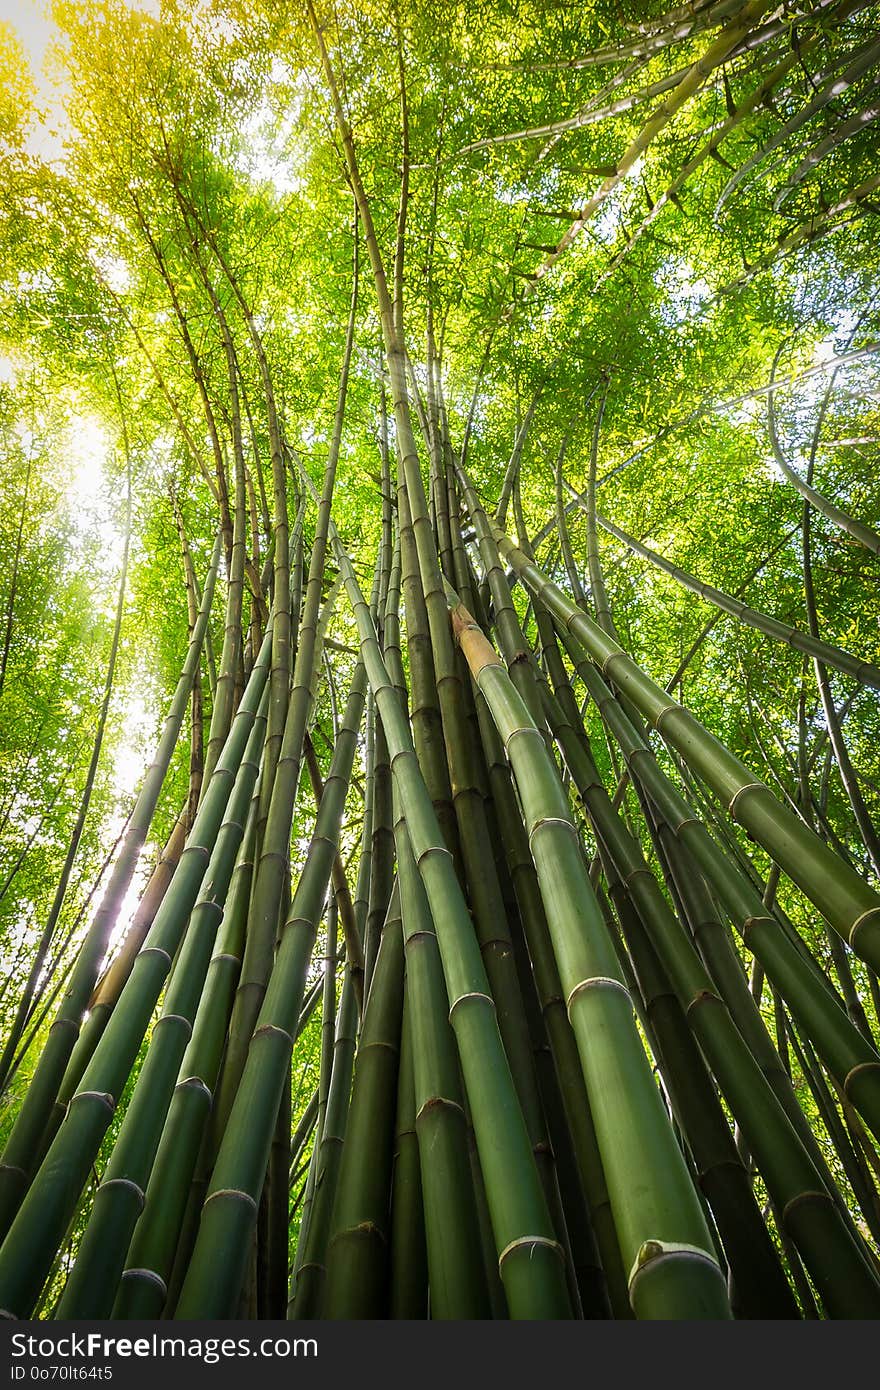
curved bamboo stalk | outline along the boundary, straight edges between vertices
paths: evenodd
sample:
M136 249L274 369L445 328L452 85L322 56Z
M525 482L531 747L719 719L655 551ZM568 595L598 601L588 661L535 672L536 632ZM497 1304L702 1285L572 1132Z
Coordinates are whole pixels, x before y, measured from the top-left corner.
M726 1290L699 1203L655 1087L650 1067L635 1028L629 994L619 978L617 963L588 879L562 787L543 740L494 649L459 604L451 613L456 637L502 736L523 806L526 826L596 1126L633 1308L638 1317L730 1317ZM652 1154L654 1180L633 1186L629 1179L640 1154Z
M630 170L672 118L701 87L710 73L721 64L748 34L757 20L772 7L768 0L751 0L743 5L696 62L690 65L684 77L650 117L616 162L614 171L605 178L597 191L578 211L577 217L550 254L539 265L528 283L527 291L546 276Z
M366 681L363 666L359 665L352 685L345 716L306 859L281 938L277 956L219 1148L192 1255L175 1313L176 1318L232 1316L237 1306L266 1173L279 1103L289 1070L294 1033L305 988L305 978L314 943L318 919L330 877L363 709Z
M773 856L859 956L875 969L880 968L880 899L861 877L840 860L795 814L787 810L754 775L689 713L643 673L618 645L585 616L558 587L550 582L500 530L496 537L501 552L528 586L542 597L560 624L582 641L605 676L613 674L614 683L719 796L731 815Z
M188 1044L245 827L245 820L257 778L265 731L267 696L264 692L205 871L203 883L166 988L161 1014L152 1032L147 1053L95 1197L78 1252L55 1314L63 1318L106 1317L110 1314L131 1236L144 1204L145 1191L183 1056Z
M844 531L860 544L873 553L880 555L880 535L870 527L860 522L820 494L809 482L803 480L786 460L778 438L774 407L775 370L784 347L784 342L777 351L771 372L770 389L767 399L767 412L768 430L775 460L782 473L804 499L833 524Z
M815 114L868 72L880 61L880 44L874 37L855 50L851 62L840 76L832 75L819 89L813 99L786 121L773 137L739 167L725 186L718 200L715 211L716 222L722 209L732 193L762 160Z
M0 1250L0 1307L15 1316L27 1315L37 1297L89 1173L146 1030L195 903L204 872L259 704L266 677L271 641L268 637L251 677L172 882L107 1027L72 1100L66 1118L49 1149Z
M599 524L636 554L669 575L681 585L710 603L764 634L818 659L873 689L880 689L880 668L844 650L748 606L732 596L700 580L633 537L602 515L598 513Z

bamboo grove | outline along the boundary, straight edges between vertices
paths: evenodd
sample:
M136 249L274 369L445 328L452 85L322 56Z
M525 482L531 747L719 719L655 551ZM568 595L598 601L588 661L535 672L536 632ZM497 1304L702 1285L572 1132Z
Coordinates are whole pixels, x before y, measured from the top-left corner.
M59 3L66 109L64 158L34 152L38 103L13 31L0 31L5 86L0 281L3 591L0 933L3 947L0 1307L4 1318L583 1319L874 1318L880 1316L880 643L875 602L880 516L877 458L877 7L859 0L695 0L688 4L422 3ZM104 434L110 531L76 521L64 497L78 422L96 417ZM132 785L113 784L136 694L147 712Z

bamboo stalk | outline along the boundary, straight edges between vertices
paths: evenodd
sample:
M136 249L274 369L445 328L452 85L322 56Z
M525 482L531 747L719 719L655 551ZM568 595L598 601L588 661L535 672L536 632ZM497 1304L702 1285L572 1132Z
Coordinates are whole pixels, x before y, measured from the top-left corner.
M17 1116L0 1163L0 1233L6 1233L26 1191L35 1158L79 1031L109 939L149 830L185 712L207 626L219 559L220 536L215 543L205 587L202 606L154 758L145 774L122 847L101 902L88 931L21 1108Z
M496 538L502 552L531 589L541 596L559 623L583 642L604 675L613 677L614 683L719 796L731 815L770 853L861 958L874 968L880 967L880 897L794 814L786 809L756 777L685 709L674 701L641 670L612 639L576 608L563 592L546 578L505 535L499 531Z
M451 614L457 639L499 729L516 780L548 922L595 1121L633 1308L638 1317L730 1317L726 1290L699 1203L656 1090L648 1062L634 1026L630 996L619 978L616 960L587 877L564 793L539 731L495 651L459 604ZM652 1154L652 1179L633 1185L630 1176L644 1153Z
M47 1153L0 1251L0 1306L15 1316L26 1316L38 1294L113 1114L195 903L222 817L260 702L266 677L271 638L267 638L215 769L172 882L100 1042L71 1101L66 1118Z
M107 1317L112 1307L132 1233L145 1203L145 1191L198 1007L245 828L247 812L257 780L264 739L268 696L265 690L204 875L202 887L166 988L162 1011L152 1033L148 1050L97 1192L79 1250L56 1312L62 1318Z
M235 1312L265 1176L278 1107L289 1066L293 1040L320 911L330 877L363 708L366 682L363 666L358 666L304 867L294 895L276 959L217 1156L195 1244L174 1316L178 1318L230 1316Z

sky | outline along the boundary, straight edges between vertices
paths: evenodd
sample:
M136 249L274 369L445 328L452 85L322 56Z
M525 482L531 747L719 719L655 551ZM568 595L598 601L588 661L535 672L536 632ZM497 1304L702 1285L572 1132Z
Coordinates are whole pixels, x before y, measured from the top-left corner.
M57 62L53 62L51 48L60 38L60 32L51 18L49 0L0 0L0 22L12 28L24 46L37 92L37 104L45 113L45 118L32 133L28 144L31 152L47 160L56 160L63 156L62 132L65 124L63 105L63 79Z

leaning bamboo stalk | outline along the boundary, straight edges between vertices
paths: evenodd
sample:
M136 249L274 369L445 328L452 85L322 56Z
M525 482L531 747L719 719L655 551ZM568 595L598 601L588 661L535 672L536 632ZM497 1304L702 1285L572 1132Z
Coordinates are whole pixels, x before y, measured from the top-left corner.
M318 1093L316 1088L301 1115L291 1136L291 1152L290 1185L292 1189L304 1171L303 1156L315 1127L317 1117L318 1099Z
M614 171L606 177L598 190L577 213L577 217L550 254L539 264L531 285L549 272L618 185L673 117L703 85L709 73L721 64L749 32L760 17L771 7L768 0L752 0L730 21L699 58L689 67L679 83L651 115L639 132L615 162Z
M630 995L619 979L617 962L588 879L564 791L540 733L491 645L459 604L452 615L456 637L501 734L517 784L551 934L593 1112L634 1312L641 1317L730 1317L726 1290L699 1202L670 1127L634 1024ZM644 1154L652 1154L652 1178L635 1184L631 1179Z
M157 1318L166 1310L166 1296L220 1064L244 942L259 801L253 797L249 822L233 875L222 922L195 1019L192 1035L182 1062L147 1186L143 1210L133 1235L111 1317L142 1320ZM297 1027L298 1036L317 1004L317 991L313 990L304 1004Z
M632 661L619 645L606 635L505 536L497 532L499 548L531 590L540 595L557 620L583 643L603 674L607 676L718 795L732 817L767 850L861 958L875 969L880 968L880 897L793 813L785 808L760 781L683 707L674 701Z
M83 1023L59 1087L56 1099L43 1134L40 1158L54 1137L85 1069L96 1048L170 883L186 842L189 807L187 802L181 811L145 889L119 950L99 980L89 1004L89 1012Z
M26 1315L38 1294L116 1108L117 1103L186 928L262 696L270 650L271 634L264 644L193 827L171 885L102 1038L70 1104L66 1118L49 1149L0 1251L0 1306L16 1316Z
M207 577L199 618L191 636L188 651L152 763L147 768L123 844L100 905L89 928L25 1098L7 1142L0 1168L0 1233L7 1231L27 1187L32 1166L78 1034L111 934L152 822L162 785L176 745L205 636L219 560L221 537L217 536Z
M843 1316L866 1315L880 1293L865 1276L861 1251L852 1243L829 1193L823 1191L820 1177L726 1009L696 951L666 901L636 842L612 807L594 766L582 748L563 731L565 756L601 840L605 844L680 1003L766 1181L770 1192L832 1315ZM761 1248L754 1242L753 1258Z
M576 641L565 631L564 638L591 695L622 750L636 783L642 786L673 834L678 836L714 890L746 944L781 991L832 1072L845 1087L848 1097L875 1127L879 1120L880 1062L875 1051L838 1004L821 972L793 928L786 929L764 904L759 890L720 848L687 801L660 768L642 736L636 731L598 672L586 661ZM734 968L730 947L709 903L706 910L698 907L694 923L701 950L719 984L726 980L725 996L757 1057L765 1056L763 1026L752 1004L738 965ZM805 1140L802 1117L789 1087L779 1093L778 1067L761 1062L790 1117ZM686 901L699 891L699 881L685 870L678 888Z
M655 200L647 215L628 237L622 248L616 253L593 286L592 293L596 294L632 249L636 242L650 227L670 201L675 201L678 193L693 172L717 151L724 139L756 108L778 88L782 78L820 42L823 36L821 30L800 37L797 52L787 56L773 66L761 82L741 101L721 124L712 126L710 139L680 168L672 181ZM864 7L864 0L854 0L854 2L833 7L833 19L838 23L854 12Z
M757 927L756 940L747 942L760 952L761 932L780 933L780 925L763 903L759 889L753 887L748 875L723 853L659 767L642 736L633 729L620 706L568 633L564 637L576 666L627 758L627 765L649 801L651 817L657 825L657 850L673 872L672 889L677 895L701 954L717 983L740 1032L777 1097L859 1248L862 1241L802 1108L750 992L741 965L700 873L705 873L729 915L742 933ZM791 928L781 934L782 943L794 951L794 966L809 970L811 981L831 999L824 976L808 955L803 943ZM821 997L812 1003L819 1016L810 1020L820 1038L834 1025L837 1009L822 1012ZM782 1213L773 1207L794 1278L801 1279L800 1263L782 1222ZM871 1085L871 1069L854 1069L849 1078L852 1085ZM799 977L795 969L795 985L791 985L791 970L786 981L787 992L798 999L799 1016L806 1006L796 987ZM852 1028L843 1015L844 1026Z
M408 726L376 639L375 630L350 560L331 521L330 532L338 564L357 621L363 657L389 745L394 780L406 815L407 831L435 922L455 1035L474 1123L476 1141L482 1167L502 1278L512 1317L569 1316L569 1306L561 1251L553 1231L497 1025L484 969L468 912L449 852L445 848L428 791L420 772Z
M5 1087L10 1067L34 1005L34 995L57 929L87 817L103 744L118 658L128 576L132 526L132 500L131 461L125 417L123 413L122 429L127 465L127 504L123 551L110 647L105 672L103 690L89 761L73 827L70 833L62 867L44 927L32 953L31 963L13 1019L0 1054L0 1089Z
M240 427L237 432L235 505L233 517L232 551L227 583L227 598L222 649L205 755L203 789L207 788L211 774L222 749L233 717L235 687L241 654L243 585L246 553L246 512L243 464L240 455ZM237 414L237 398L234 404Z
M278 1108L289 1069L293 1038L320 914L338 844L340 822L355 752L367 681L362 666L358 666L306 860L282 935L275 963L218 1152L193 1251L174 1316L180 1318L232 1316L236 1310L267 1167Z
M600 514L597 518L601 526L635 553L669 575L684 587L697 594L706 601L737 618L741 622L854 678L862 684L880 690L880 668L846 651L750 607L728 594L702 581L648 547Z
M133 1234L112 1313L113 1318L157 1318L162 1315L174 1257L216 1083L242 953L253 864L257 800L255 796L251 809L251 819L234 871L214 955L210 962L191 1037L178 1076L146 1189L143 1210Z
M244 830L248 808L257 779L265 731L267 695L265 690L205 872L202 889L170 976L160 1017L153 1029L147 1053L97 1192L79 1250L57 1309L57 1316L66 1318L105 1317L110 1313L134 1227L143 1207L146 1188L183 1056L190 1038Z

